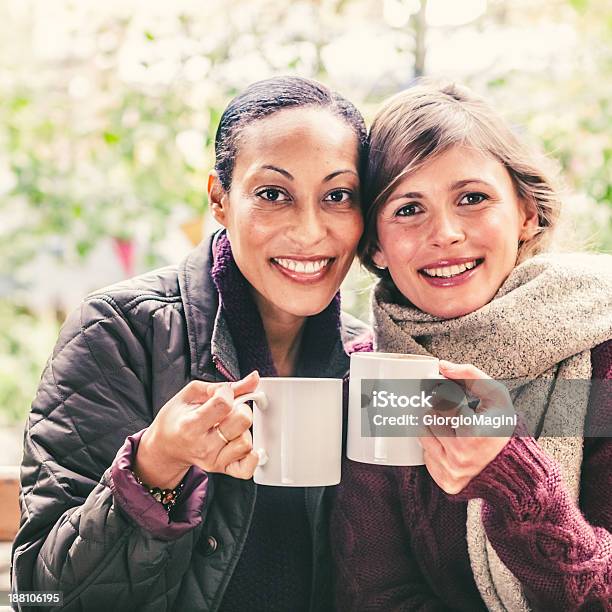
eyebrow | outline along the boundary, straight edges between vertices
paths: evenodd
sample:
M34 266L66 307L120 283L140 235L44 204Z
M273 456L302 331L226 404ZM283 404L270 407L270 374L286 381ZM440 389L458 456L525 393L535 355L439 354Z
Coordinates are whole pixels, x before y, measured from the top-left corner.
M323 182L327 182L339 175L348 173L354 175L354 176L358 176L356 172L354 170L348 169L341 169L343 170L338 170L326 176L323 180Z
M287 171L281 168L277 167L273 165L263 165L262 168L265 169L271 170L279 173L288 179L292 181L294 180L294 177Z
M405 198L409 199L413 198L415 199L419 199L424 197L422 193L420 192L406 192L408 193L397 194L399 195L393 197L388 201L392 201Z
M451 185L451 188L456 189L463 187L468 184L473 183L479 183L487 186L493 189L493 186L485 180L476 178L470 178L457 181Z
M481 179L473 178L468 178L457 181L451 184L451 189L454 190L459 189L469 184L473 183L477 183L485 185L492 189L494 187L489 183ZM414 191L400 194L392 198L391 197L391 201L404 198L411 198L418 199L425 198L423 193Z
M279 173L288 179L293 181L294 177L287 171L283 169L273 165L266 164L262 165L262 169L266 169L274 171ZM354 170L348 169L343 169L332 172L323 179L323 182L328 182L337 176L347 173L358 176Z

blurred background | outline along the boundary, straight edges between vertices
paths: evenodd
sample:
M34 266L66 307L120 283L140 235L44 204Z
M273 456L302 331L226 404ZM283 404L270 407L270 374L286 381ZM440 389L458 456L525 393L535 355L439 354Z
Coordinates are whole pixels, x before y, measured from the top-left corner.
M383 98L407 86L419 75L443 76L466 83L487 96L531 142L557 163L565 185L566 212L581 242L594 250L609 250L612 245L611 147L608 130L612 113L612 20L606 0L295 0L288 2L265 0L147 1L113 0L0 0L0 450L0 463L19 463L22 424L64 317L90 291L128 276L180 260L214 225L207 214L206 179L213 162L212 144L219 116L229 99L253 80L289 73L321 79L353 100L369 120ZM355 265L345 286L344 307L367 319L369 277Z

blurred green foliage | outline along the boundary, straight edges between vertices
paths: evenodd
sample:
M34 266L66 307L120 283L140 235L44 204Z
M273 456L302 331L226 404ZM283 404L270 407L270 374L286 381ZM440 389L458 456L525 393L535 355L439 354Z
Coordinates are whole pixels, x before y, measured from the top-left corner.
M212 0L201 4L152 2L145 13L118 1L104 3L59 1L51 3L14 0L0 6L0 292L0 411L12 419L22 419L34 394L37 381L64 313L32 311L23 298L28 289L21 270L41 253L50 253L56 266L88 258L101 240L139 238L145 246L139 270L167 263L158 246L179 212L182 220L206 213L206 176L213 163L213 137L222 110L230 97L252 80L282 73L296 73L325 80L353 99L369 119L382 98L408 85L413 77L416 29L424 25L413 18L420 2L404 0L310 0L284 4L270 0ZM462 80L488 96L561 166L573 224L594 249L612 250L612 154L608 132L611 118L612 22L604 0L551 0L544 2L489 0L486 12L463 24L427 28L425 71ZM455 65L440 71L434 52L450 39L458 41L447 57L449 61L467 44L474 44L477 57L491 60L459 74ZM345 307L367 319L371 278L353 269L346 284ZM523 41L530 30L533 42L548 36L549 55ZM367 61L374 56L365 40L383 56L378 65ZM359 33L357 43L350 41L351 32ZM506 47L495 47L497 40L506 40Z
M53 315L42 318L11 302L1 302L0 307L0 322L2 322L2 333L0 333L0 404L3 416L11 422L22 419L29 403L33 399L40 374L59 331L59 323Z

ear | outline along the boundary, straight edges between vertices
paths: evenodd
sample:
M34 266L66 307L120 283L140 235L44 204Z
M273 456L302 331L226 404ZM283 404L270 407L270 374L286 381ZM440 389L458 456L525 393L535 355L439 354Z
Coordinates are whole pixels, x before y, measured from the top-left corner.
M215 220L223 226L227 228L228 212L228 193L224 190L216 171L212 171L209 175L208 180L208 200L210 209Z
M377 248L372 255L372 260L376 267L382 270L386 269L388 266L386 259L383 252Z
M519 235L519 239L523 242L532 238L538 232L539 221L535 202L531 200L523 200L521 203L522 216L521 214L522 221Z

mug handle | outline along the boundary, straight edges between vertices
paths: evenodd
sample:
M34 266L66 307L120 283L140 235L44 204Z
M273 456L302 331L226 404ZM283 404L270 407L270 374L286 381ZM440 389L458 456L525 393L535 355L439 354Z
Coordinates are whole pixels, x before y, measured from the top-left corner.
M249 401L255 402L260 410L266 410L268 406L268 399L263 391L257 391L248 393L235 398L233 405L234 408ZM268 454L264 448L255 450L259 457L257 466L263 466L268 460Z

